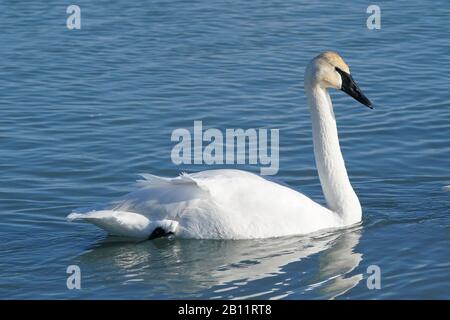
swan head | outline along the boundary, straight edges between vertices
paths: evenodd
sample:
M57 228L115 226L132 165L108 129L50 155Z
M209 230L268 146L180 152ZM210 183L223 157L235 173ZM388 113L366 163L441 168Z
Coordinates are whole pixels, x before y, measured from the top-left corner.
M305 76L305 85L312 87L317 85L325 89L334 88L345 92L356 100L370 108L373 108L370 101L362 92L351 75L349 67L338 53L331 51L325 51L314 58L307 66Z

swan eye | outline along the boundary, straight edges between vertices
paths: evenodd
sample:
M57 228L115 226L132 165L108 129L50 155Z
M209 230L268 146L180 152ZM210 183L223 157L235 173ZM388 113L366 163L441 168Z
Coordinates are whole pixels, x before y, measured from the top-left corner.
M343 70L338 67L335 67L335 70L339 72L337 73L341 73L339 74L345 73Z

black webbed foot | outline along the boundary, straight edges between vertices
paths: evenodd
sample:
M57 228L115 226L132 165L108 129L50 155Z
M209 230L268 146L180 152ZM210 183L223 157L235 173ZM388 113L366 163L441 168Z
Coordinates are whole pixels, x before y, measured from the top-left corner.
M161 227L157 227L151 234L148 239L151 240L162 237L168 236L173 234L173 232L167 232Z

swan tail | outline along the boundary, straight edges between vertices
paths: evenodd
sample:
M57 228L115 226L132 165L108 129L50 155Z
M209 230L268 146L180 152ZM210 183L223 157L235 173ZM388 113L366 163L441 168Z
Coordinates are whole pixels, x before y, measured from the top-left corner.
M124 211L104 210L99 211L93 211L86 213L81 213L73 212L67 216L67 221L82 221L91 223L103 229L112 235L143 239L153 239L174 234L175 234L178 228L178 221L165 219L163 220L151 221L143 215L136 213Z

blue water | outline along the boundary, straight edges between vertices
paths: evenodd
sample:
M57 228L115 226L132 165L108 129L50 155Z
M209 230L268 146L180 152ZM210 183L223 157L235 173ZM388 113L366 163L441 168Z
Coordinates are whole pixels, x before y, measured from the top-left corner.
M5 0L0 3L0 298L126 298L139 299L196 298L327 299L450 298L450 193L442 192L442 186L450 184L450 92L449 88L450 48L450 5L448 1L376 1L381 8L381 30L368 30L366 25L368 1L293 1L75 1L81 8L82 30L66 29L67 1L23 2ZM202 120L205 128L280 128L280 169L276 178L320 202L324 202L314 163L309 114L303 89L303 72L307 61L326 48L338 51L350 66L357 82L376 107L372 111L340 92L332 92L342 148L351 180L363 206L363 225L345 231L309 236L251 241L221 241L166 239L136 243L113 238L92 225L67 223L64 217L75 208L105 202L132 190L139 172L170 176L219 166L172 164L170 133L177 128L192 128L193 120ZM77 264L81 270L81 290L68 290L66 267ZM368 290L368 266L377 265L381 272L381 289ZM221 166L259 172L259 165Z

